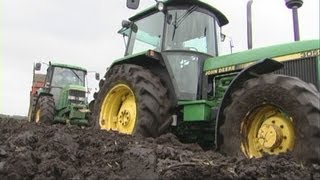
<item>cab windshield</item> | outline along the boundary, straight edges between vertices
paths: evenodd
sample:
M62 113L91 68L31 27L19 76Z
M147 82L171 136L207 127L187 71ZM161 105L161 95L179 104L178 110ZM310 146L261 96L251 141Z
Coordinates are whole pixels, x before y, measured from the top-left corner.
M52 86L58 87L62 87L69 85L76 85L85 86L85 72L80 70L65 68L59 67L55 67L54 70L52 80Z
M200 52L215 56L217 55L215 30L217 25L215 18L205 13L197 11L195 7L191 7L188 9L178 9L168 11L166 35L165 50L188 50Z

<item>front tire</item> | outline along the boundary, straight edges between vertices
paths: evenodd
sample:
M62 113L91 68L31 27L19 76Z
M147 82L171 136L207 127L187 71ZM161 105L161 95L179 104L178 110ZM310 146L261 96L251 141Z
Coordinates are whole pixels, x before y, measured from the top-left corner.
M160 78L151 73L150 71L140 66L129 64L125 64L121 65L116 65L110 69L108 71L105 76L105 80L101 80L99 84L100 89L96 96L94 107L93 116L95 122L95 126L100 129L112 130L120 133L147 136L152 136L154 137L159 135L159 127L168 119L169 113L169 102L167 93L168 93L167 89L161 83Z
M40 96L37 103L33 117L34 121L37 123L41 123L52 124L54 119L55 109L55 105L53 97L49 96Z
M244 154L250 158L259 158L266 154L275 155L282 153L291 152L296 159L302 161L317 161L320 157L320 106L319 101L320 97L319 93L315 87L297 78L283 75L267 74L246 81L243 86L232 94L232 102L224 111L225 119L219 130L223 138L220 148L222 151L230 155L235 155Z

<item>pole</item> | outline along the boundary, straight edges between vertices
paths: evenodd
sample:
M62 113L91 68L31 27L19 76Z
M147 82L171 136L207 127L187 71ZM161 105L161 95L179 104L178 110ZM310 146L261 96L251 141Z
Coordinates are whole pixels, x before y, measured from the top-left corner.
M298 14L297 9L299 8L295 6L295 7L292 8L293 21L294 35L294 39L295 41L299 41L300 39L299 24L298 18Z
M252 12L251 8L253 1L254 0L249 0L247 3L247 41L248 49L252 49Z
M286 6L290 9L292 9L293 24L294 32L294 39L295 41L299 41L300 39L299 25L298 18L298 11L297 13L298 8L300 8L303 4L303 0L285 0L285 2Z

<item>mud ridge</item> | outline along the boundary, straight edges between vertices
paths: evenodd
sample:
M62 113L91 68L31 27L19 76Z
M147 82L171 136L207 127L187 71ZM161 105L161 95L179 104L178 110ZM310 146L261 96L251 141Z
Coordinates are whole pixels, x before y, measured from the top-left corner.
M97 130L90 128L82 128L75 126L67 126L58 124L50 126L42 124L27 123L27 120L17 120L9 117L0 117L0 179L96 179L291 179L320 179L320 164L314 164L308 165L300 164L293 160L291 155L269 156L259 159L247 159L243 157L226 157L214 151L204 151L196 144L183 144L172 134L166 134L156 138L147 138L135 137L109 132Z

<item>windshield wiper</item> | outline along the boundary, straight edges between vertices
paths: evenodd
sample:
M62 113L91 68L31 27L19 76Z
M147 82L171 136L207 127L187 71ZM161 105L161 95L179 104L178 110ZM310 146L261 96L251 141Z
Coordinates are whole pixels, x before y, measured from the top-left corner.
M194 5L192 6L182 15L178 18L177 17L177 12L175 12L175 19L173 25L174 28L173 31L172 41L174 38L176 30L181 24L191 13L197 9L197 6Z
M81 82L82 84L83 82L83 81L76 72L72 69L70 69L76 76Z
M173 25L174 28L173 29L172 40L173 42L175 34L177 27L177 12L175 12L175 18L174 16L175 19Z

